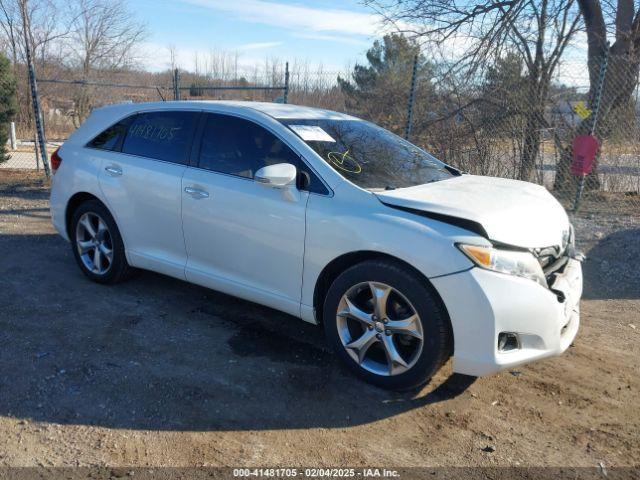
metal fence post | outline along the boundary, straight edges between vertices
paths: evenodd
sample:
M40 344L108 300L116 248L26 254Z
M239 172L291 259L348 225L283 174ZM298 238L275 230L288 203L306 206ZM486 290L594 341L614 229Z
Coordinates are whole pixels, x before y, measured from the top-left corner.
M595 136L602 95L609 59L610 44L607 41L604 56L603 63L600 70L597 88L595 92L595 108L593 114L593 118L590 133L591 136ZM584 174L580 176L577 188L573 211L577 212L579 208L585 185L586 175Z
M417 76L417 70L418 66L419 54L416 54L414 58L411 83L407 111L407 121L404 138L409 141L412 129L413 117L413 110L415 99L415 95Z
M290 76L289 69L289 62L286 62L285 67L285 83L284 88L283 103L286 104L288 103L289 85L289 80Z
M15 151L17 148L17 142L16 131L15 122L11 122L10 125L10 146L12 151Z
M25 44L25 50L28 69L28 73L31 90L32 102L34 113L34 117L36 128L36 133L37 139L36 144L39 144L44 171L47 178L50 178L50 173L46 149L46 140L43 127L41 113L35 70L32 57L29 35L30 29L29 20L27 12L27 0L21 0L20 5L23 24L23 29Z
M176 68L173 73L174 73L173 77L174 99L174 100L178 101L181 100L180 95L180 73L178 68Z
M36 136L34 136L34 145L35 155L36 171L40 172L40 158L41 154L39 151L39 143L38 139L36 134Z

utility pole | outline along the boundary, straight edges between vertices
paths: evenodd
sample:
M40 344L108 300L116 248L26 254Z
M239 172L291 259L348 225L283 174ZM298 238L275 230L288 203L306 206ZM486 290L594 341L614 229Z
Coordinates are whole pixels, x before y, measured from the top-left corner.
M31 93L33 110L36 128L37 143L40 149L44 170L46 177L50 178L50 172L46 149L46 140L42 120L35 70L32 57L30 37L30 28L29 19L27 11L27 0L19 0L21 11L26 56Z

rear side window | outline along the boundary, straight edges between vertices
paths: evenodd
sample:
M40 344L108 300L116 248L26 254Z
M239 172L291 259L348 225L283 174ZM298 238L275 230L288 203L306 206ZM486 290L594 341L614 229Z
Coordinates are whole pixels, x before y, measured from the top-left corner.
M121 152L180 164L187 164L188 152L199 112L177 111L167 111L165 112L152 112L139 114L134 118L129 127L122 146Z
M306 165L294 151L276 136L258 124L241 118L218 114L208 114L202 136L198 167L205 169L252 179L257 171L262 167L282 163L293 164L303 175L299 180L299 188L323 194L328 193L321 181Z
M110 151L119 150L122 141L127 131L127 128L133 117L129 117L110 127L102 132L86 145L91 148L93 148Z

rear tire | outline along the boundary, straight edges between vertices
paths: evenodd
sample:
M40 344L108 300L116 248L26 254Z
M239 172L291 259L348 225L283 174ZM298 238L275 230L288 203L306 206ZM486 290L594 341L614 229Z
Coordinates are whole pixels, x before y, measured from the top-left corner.
M89 200L79 205L73 213L70 224L69 233L74 256L80 268L86 276L95 282L103 284L115 284L125 280L130 277L134 270L127 263L123 241L114 219L106 207L97 200Z
M448 316L431 287L418 275L410 269L392 261L382 260L369 260L351 267L338 276L330 287L325 299L323 311L323 323L329 344L350 369L366 381L384 389L403 390L415 388L426 383L446 361L450 355L451 331Z

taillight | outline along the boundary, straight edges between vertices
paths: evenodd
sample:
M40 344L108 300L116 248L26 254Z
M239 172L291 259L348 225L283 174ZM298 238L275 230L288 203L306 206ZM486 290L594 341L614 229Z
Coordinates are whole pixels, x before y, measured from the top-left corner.
M54 173L55 174L57 170L60 166L62 162L62 159L59 154L60 147L55 150L51 156L50 164L52 173Z

